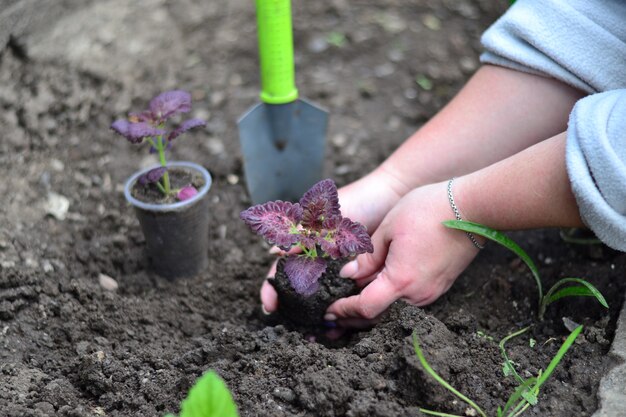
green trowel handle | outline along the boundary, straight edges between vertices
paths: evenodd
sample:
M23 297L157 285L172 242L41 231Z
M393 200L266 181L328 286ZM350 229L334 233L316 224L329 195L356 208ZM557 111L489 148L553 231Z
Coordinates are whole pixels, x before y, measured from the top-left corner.
M291 7L290 0L256 0L257 16L257 26L260 55L262 89L260 97L264 103L273 104L285 104L295 101L299 95L295 85L294 62L291 16Z

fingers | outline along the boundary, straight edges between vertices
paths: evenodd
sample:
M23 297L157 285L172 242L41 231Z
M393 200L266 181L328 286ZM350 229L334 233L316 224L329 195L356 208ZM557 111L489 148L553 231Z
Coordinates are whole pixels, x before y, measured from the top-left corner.
M370 277L372 278L383 266L388 253L389 242L385 228L382 225L372 236L371 238L374 249L373 253L367 253L360 255L354 260L344 265L340 272L340 276L357 280L361 280Z
M275 290L267 280L265 280L262 285L260 292L260 297L261 299L263 312L268 314L273 312L278 309L278 298L277 294Z
M369 285L365 287L361 293L357 295L340 299L333 303L328 309L325 319L331 321L345 319L362 319L371 320L375 319L389 307L399 296L395 285L389 280L384 270ZM346 321L347 325L351 322Z

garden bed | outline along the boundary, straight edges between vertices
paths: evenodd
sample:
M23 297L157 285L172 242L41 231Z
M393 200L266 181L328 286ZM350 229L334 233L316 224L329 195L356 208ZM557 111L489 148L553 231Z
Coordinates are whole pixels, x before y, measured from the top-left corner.
M509 353L523 377L545 368L569 332L563 322L564 316L586 327L541 392L539 402L526 416L589 416L596 410L598 381L615 363L608 353L625 289L626 256L601 246L580 246L564 243L555 229L511 234L537 261L546 287L564 276L584 277L599 288L611 307L608 313L591 298L561 300L550 306L544 322L536 323L536 287L528 270L513 254L491 243L444 297L424 310L398 302L373 330L353 333L331 343L269 321L260 311L258 290L271 261L267 248L237 217L250 203L245 189L235 121L256 99L258 85L252 9L247 1L230 2L224 10L189 0L175 3L157 2L179 31L189 58L177 63L175 80L152 64L151 78L125 85L62 59L45 61L30 56L28 39L14 41L0 56L1 193L0 221L0 416L161 416L176 409L193 381L207 369L214 369L229 384L242 416L416 416L421 407L462 414L468 409L423 372L413 350L411 335L414 330L433 369L492 415L516 387L512 378L503 378L497 341L521 327L537 323L529 333L508 343ZM325 172L341 186L368 172L453 95L477 66L479 33L503 11L503 1L392 1L382 2L295 2L298 82L302 94L326 106L332 112ZM173 149L171 160L193 160L212 172L210 266L197 277L172 282L146 273L141 230L122 193L122 182L141 164L148 165L154 161L108 130L111 121L142 105L154 94L176 86L193 92L197 115L210 119L206 131L194 131ZM110 277L120 286L112 290ZM204 11L201 19L192 10Z

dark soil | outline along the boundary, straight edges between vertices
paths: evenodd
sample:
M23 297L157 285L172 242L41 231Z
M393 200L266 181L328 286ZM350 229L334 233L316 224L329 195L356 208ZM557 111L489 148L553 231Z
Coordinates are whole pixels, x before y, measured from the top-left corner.
M165 196L154 183L150 183L142 185L136 182L132 188L131 192L133 197L144 202L162 204L170 204L178 201L174 195ZM174 168L168 170L170 186L173 191L188 186L192 186L198 190L202 188L205 183L203 178L200 174L191 172L181 169Z
M346 260L332 260L328 262L326 270L319 279L319 289L313 294L309 296L304 296L295 291L284 271L285 257L278 261L274 278L269 280L270 284L276 289L280 307L276 319L280 319L284 323L289 323L295 325L297 330L304 333L308 331L315 333L323 333L324 327L323 317L328 307L337 299L350 296L358 293L358 289L354 281L344 279L339 276L339 270Z
M513 379L503 377L497 341L522 326L535 323L531 333L509 342L509 353L524 378L545 368L568 333L563 317L585 325L585 330L541 392L540 402L525 415L558 417L589 416L596 410L599 378L614 364L608 353L625 288L626 255L602 247L565 244L555 229L511 234L538 262L546 287L565 276L586 277L606 295L611 308L608 313L590 298L559 301L549 308L545 322L536 323L536 289L531 275L510 252L490 244L447 294L425 310L398 302L374 329L346 335L339 346L311 342L308 335L265 321L258 302L258 289L272 260L265 247L237 217L250 203L245 190L235 119L257 100L258 84L252 3L238 0L219 7L200 0L159 2L167 17L167 26L181 31L183 42L161 50L164 62L170 48L182 48L190 60L167 60L177 71L161 75L156 56L149 77L132 86L82 70L62 61L31 60L28 47L16 40L0 56L0 172L0 368L0 416L160 416L176 408L195 379L209 368L218 371L231 389L242 416L417 416L419 406L464 415L466 408L424 373L413 352L411 334L415 331L433 368L492 415L514 389ZM376 1L294 1L297 78L301 93L331 110L325 173L341 186L366 173L451 98L478 65L479 34L502 13L508 2L496 0L394 0ZM169 160L191 160L209 168L215 181L210 192L211 225L208 270L195 277L172 282L148 273L143 254L145 242L131 207L125 203L121 187L129 174L155 162L107 128L113 120L144 107L152 95L172 87L188 89L195 98L195 111L209 118L207 129L191 132L176 142ZM120 286L112 290L110 277Z

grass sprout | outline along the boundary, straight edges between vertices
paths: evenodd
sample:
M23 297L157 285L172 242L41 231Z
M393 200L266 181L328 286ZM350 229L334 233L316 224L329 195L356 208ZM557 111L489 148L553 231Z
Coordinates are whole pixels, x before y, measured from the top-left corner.
M512 371L519 384L507 401L504 407L498 407L496 417L518 417L523 413L531 406L537 404L540 388L547 380L561 361L582 330L584 326L579 326L568 336L552 360L544 371L540 370L538 376L524 379L516 372L512 363L509 359L504 348L504 344L509 340L526 332L530 328L527 327L505 337L499 344L501 352ZM427 373L432 377L441 385L467 404L483 417L487 417L487 415L477 404L454 388L431 368L428 363L420 347L418 338L415 332L413 334L413 344L415 352L421 364ZM462 416L420 408L421 412L428 415L451 417L462 417Z
M543 320L547 306L561 298L577 296L587 296L594 297L604 307L608 309L608 304L602 294L590 283L580 278L565 278L560 280L553 285L544 296L542 283L537 266L527 253L511 239L501 232L480 224L461 220L450 220L443 223L446 227L476 234L498 243L516 254L529 268L537 285L538 297L538 316L539 320Z

